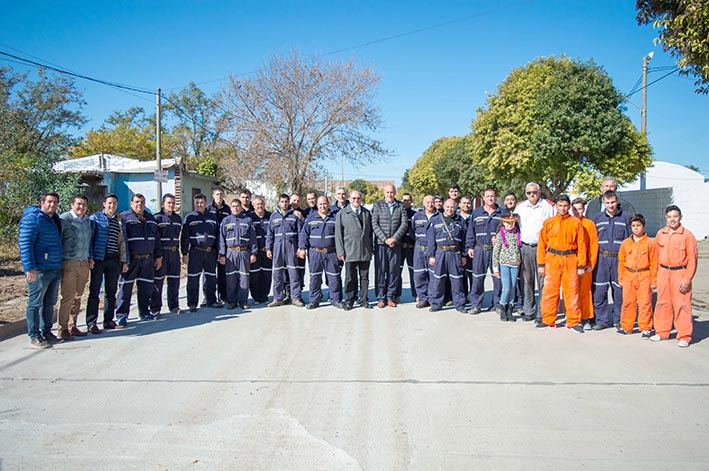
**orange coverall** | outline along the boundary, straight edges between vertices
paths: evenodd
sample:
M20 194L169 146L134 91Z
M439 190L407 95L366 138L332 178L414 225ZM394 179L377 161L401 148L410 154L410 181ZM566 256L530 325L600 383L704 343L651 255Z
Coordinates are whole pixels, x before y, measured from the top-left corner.
M590 271L586 271L579 279L579 306L581 313L581 320L594 319L594 313L592 293L593 269L594 269L598 258L598 235L596 226L593 220L582 216L580 218L586 239L587 249L587 264L590 268Z
M629 332L633 332L637 312L638 326L641 331L651 331L653 326L652 311L652 286L656 286L657 280L657 259L654 242L645 233L637 242L632 235L623 241L619 249L618 260L619 282L623 288L623 302L621 314L621 328Z
M657 284L658 295L655 310L655 325L656 333L663 339L668 339L673 323L677 331L677 340L684 340L691 342L693 327L691 304L691 282L696 272L698 252L695 236L681 224L674 233L670 233L670 228L666 226L658 231L655 241L658 265ZM679 287L681 282L689 283L690 288L686 294L680 293Z
M559 288L562 287L567 327L572 327L580 323L581 315L579 304L579 278L577 270L586 266L588 262L587 258L588 250L582 224L580 220L568 214L563 216L558 214L545 220L540 233L537 251L537 259L538 267L544 267L545 271L544 285L540 307L544 324L554 326L556 322L559 300ZM563 256L552 252L569 252Z

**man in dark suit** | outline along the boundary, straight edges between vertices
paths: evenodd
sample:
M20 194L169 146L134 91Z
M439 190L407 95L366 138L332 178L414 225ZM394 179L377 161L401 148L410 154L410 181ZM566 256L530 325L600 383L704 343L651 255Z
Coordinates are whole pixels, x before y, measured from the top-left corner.
M353 307L359 290L358 304L366 309L372 309L368 302L369 269L373 252L373 243L371 217L371 212L362 206L362 197L360 191L352 190L349 199L350 203L336 213L336 230L335 235L336 251L339 261L344 262L345 272L345 298L344 309L350 311Z

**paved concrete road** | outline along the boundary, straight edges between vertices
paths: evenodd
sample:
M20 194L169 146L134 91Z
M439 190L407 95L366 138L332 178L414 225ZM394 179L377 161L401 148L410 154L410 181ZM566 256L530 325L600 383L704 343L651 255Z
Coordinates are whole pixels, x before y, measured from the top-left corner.
M697 318L695 343L688 349L678 349L674 340L655 344L635 336L619 337L612 330L577 335L563 329L536 331L530 323L501 323L492 312L473 317L446 310L438 313L416 310L411 302L395 309L339 311L327 306L313 312L288 306L274 309L254 308L244 314L205 309L195 314L168 315L156 322L137 322L133 316L128 329L92 336L44 351L30 350L26 335L0 342L0 469L273 470L348 470L653 469L707 469L709 465L709 339L709 316Z

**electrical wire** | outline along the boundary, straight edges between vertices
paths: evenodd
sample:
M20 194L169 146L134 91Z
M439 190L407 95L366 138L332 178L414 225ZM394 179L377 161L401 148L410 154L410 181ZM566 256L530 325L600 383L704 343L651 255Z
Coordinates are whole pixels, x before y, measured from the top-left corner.
M154 94L154 91L142 88L95 78L69 71L63 68L56 67L28 59L2 51L0 51L0 55L6 56L29 64L59 73L94 82L110 86L116 88L147 94Z
M645 88L646 88L655 83L671 75L680 70L679 68L674 68L674 70L647 84L644 88ZM639 91L641 91L644 87L640 87L639 89L634 91L626 96L628 98Z

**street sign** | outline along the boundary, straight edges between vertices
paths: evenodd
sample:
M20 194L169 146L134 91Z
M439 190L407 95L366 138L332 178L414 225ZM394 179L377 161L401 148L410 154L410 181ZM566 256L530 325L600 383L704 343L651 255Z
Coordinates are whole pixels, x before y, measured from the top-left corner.
M166 183L168 182L168 170L155 170L154 173L154 180L155 182Z

